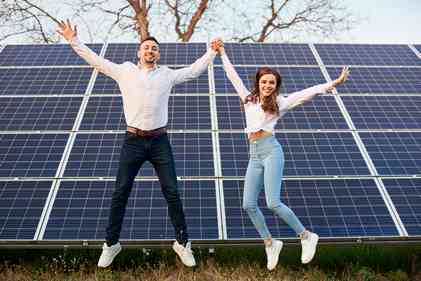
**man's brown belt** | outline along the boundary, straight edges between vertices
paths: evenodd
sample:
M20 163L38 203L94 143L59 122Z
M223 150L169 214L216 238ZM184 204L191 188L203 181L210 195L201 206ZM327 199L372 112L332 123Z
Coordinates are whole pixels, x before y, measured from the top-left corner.
M163 127L152 130L143 130L133 127L128 126L127 129L127 131L141 138L149 138L156 137L162 135L166 133L166 127Z

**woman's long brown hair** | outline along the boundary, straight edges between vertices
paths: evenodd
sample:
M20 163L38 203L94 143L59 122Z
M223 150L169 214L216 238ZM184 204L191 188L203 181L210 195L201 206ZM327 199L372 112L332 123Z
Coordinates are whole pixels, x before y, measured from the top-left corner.
M263 97L263 99L261 102L263 111L275 115L279 115L279 108L277 102L277 95L279 94L279 90L282 82L282 79L279 73L275 70L271 68L267 67L263 67L258 69L253 80L254 80L254 87L250 95L247 96L243 104L250 102L257 103L260 99L259 86L259 82L262 76L267 74L271 74L275 76L276 80L276 87L274 91L271 95L267 97Z

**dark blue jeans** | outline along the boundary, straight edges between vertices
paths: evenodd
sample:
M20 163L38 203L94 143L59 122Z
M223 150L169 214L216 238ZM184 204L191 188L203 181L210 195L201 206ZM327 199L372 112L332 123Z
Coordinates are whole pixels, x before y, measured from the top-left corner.
M188 236L182 204L178 191L177 181L172 150L168 138L167 134L151 138L140 138L126 131L124 142L121 150L118 173L116 180L115 189L113 194L108 226L106 230L106 240L108 245L112 245L118 242L128 199L135 178L142 165L145 161L151 162L156 172L160 182L162 191L168 205L168 212L172 223L175 229L176 239L180 244L184 244L188 241Z

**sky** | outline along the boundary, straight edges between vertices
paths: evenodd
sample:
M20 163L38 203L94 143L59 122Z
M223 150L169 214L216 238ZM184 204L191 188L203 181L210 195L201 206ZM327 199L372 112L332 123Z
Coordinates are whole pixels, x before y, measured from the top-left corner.
M361 23L353 30L342 36L336 40L329 40L330 42L359 43L402 43L406 44L411 43L421 43L421 0L366 0L344 0L345 5L349 7L354 14L362 18Z
M378 43L401 44L421 44L421 0L336 0L346 7L358 18L358 22L352 30L344 32L333 38L326 38L319 36L311 36L305 33L291 42L309 43L369 43L374 44ZM111 24L111 20L108 20L102 24L97 24L97 30L93 30L92 34L83 33L84 26L90 25L89 22L78 22L80 36L82 41L89 42L103 42ZM44 7L55 8L52 12L56 16L55 10L71 12L72 6L59 4L62 1L48 0L41 0ZM121 37L116 37L110 36L109 42L136 42L137 38L135 32L127 32ZM208 42L211 37L216 36L210 31L205 32L197 32L191 41ZM9 44L14 43L32 43L24 39L19 39L13 38L3 43ZM174 35L173 39L160 40L164 42L177 41L171 26L171 30L163 31ZM98 13L92 16L93 21L99 21L104 17ZM253 6L253 2L249 1L243 8L249 8ZM66 15L61 13L56 17L66 17ZM233 30L227 22L227 30ZM121 0L114 2L120 7ZM244 0L230 0L234 1L244 2ZM215 34L218 35L224 38L224 34ZM225 38L232 38L226 34L225 34ZM101 36L95 32L102 32ZM159 34L153 33L160 38ZM57 7L61 5L64 7Z

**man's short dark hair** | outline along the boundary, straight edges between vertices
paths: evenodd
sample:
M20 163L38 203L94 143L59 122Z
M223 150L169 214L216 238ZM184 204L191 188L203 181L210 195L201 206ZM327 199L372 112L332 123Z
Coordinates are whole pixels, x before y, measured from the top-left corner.
M149 36L147 37L142 40L141 39L140 45L144 44L143 43L143 42L148 41L153 41L158 44L159 47L159 43L158 41L155 37L151 36Z

